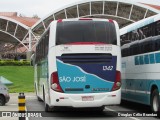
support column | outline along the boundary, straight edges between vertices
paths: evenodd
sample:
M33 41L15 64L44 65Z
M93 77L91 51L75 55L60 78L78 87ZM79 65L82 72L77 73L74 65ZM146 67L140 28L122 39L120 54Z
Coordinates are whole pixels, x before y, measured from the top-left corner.
M28 59L30 61L32 54L32 38L31 29L29 29L29 49L26 54L27 61Z
M27 61L30 61L30 59L32 55L32 51L28 51L26 54L26 57Z

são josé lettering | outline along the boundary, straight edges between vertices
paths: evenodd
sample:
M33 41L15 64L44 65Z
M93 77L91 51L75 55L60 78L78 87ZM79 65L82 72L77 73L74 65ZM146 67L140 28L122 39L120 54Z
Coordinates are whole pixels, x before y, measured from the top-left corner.
M80 76L75 77L71 77L61 76L63 77L59 77L59 82L86 82L86 76L78 77Z

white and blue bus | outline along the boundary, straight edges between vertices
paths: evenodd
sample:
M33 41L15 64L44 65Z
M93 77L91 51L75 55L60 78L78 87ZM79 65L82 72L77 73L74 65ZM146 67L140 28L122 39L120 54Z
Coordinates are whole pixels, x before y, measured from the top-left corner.
M45 106L45 111L49 111L61 106L66 107L85 108L89 107L100 108L96 110L103 110L105 105L113 105L120 104L121 98L121 56L119 28L117 23L112 20L100 19L81 18L77 19L68 19L53 21L50 25L37 44L36 48L35 57L35 86L36 92L38 99L44 100Z
M160 14L145 19L132 24L120 30L121 45L122 59L122 99L123 99L144 104L149 105L151 106L151 110L155 113L157 113L160 106Z

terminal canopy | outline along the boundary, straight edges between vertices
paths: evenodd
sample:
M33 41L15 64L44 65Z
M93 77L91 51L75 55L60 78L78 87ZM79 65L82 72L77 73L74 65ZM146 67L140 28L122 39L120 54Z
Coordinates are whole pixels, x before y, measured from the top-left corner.
M31 18L27 17L17 16L17 12L0 12L0 55L3 54L5 54L7 52L13 52L14 54L16 48L20 48L20 46L23 50L19 52L24 52L29 51L29 46L31 46L30 43L32 44L33 42L35 43L34 39L31 40L33 41L29 43L29 35L31 30L31 26L32 26L40 19L36 18Z
M16 45L21 44L25 46L27 50L28 48L26 46L24 41L25 41L28 34L29 28L29 27L15 20L8 17L6 17L0 16L0 52L2 52L2 54L5 50L6 47L8 51L8 47L10 47L10 49L14 48ZM6 44L9 43L9 45ZM5 44L7 45L4 45Z
M156 9L155 9L151 6L144 4L121 0L115 1L117 0L84 0L82 1L73 3L75 4L68 5L64 7L53 12L35 24L32 28L34 35L39 36L42 34L49 25L51 21L61 19L75 18L84 17L90 18L91 17L108 19L112 19L117 21L120 27L121 28L140 20L154 15L160 12L160 10Z

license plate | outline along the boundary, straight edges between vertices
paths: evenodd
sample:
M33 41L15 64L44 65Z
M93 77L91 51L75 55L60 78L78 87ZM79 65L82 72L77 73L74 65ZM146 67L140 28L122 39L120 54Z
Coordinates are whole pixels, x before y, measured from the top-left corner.
M93 101L94 99L94 97L92 96L82 96L82 101Z

